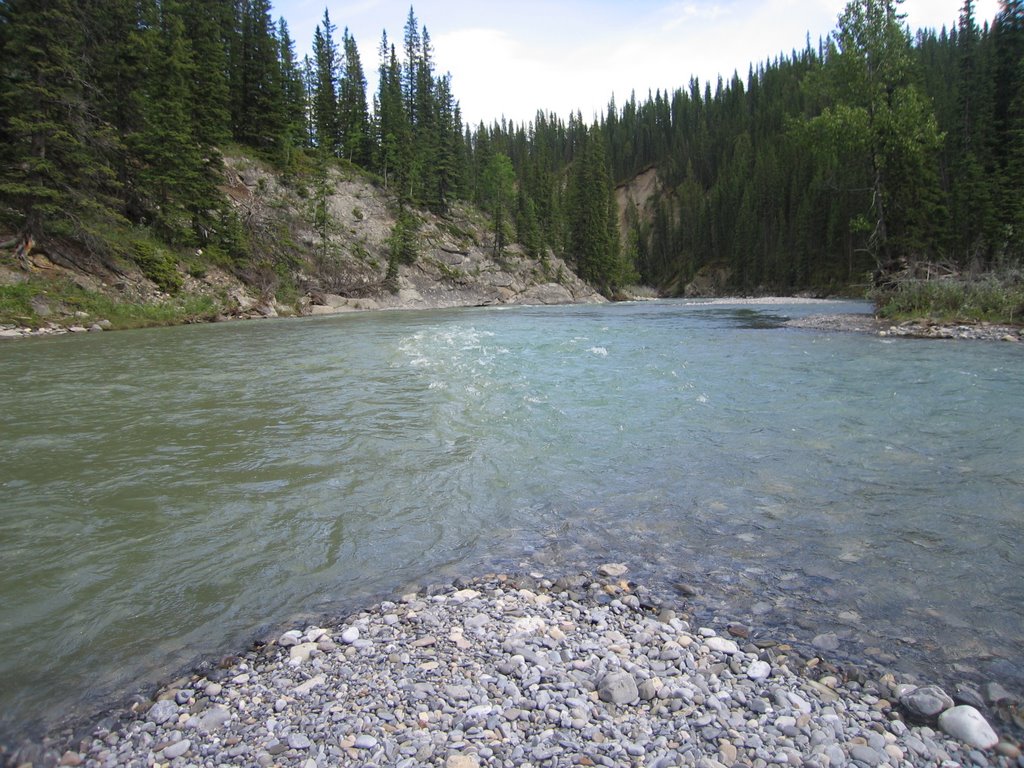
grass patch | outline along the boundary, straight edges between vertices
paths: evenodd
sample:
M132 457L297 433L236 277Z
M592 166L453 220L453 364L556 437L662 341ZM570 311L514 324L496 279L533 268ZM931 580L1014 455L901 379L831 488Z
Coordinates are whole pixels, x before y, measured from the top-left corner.
M221 311L220 303L208 296L184 295L157 302L133 302L102 294L89 292L68 280L48 280L35 278L13 285L0 286L0 323L37 327L49 322L65 326L80 324L86 326L104 319L110 321L112 329L126 329L175 325L213 320ZM33 304L44 304L49 310L49 314L39 315Z
M1013 273L1004 275L988 274L976 279L949 277L931 280L901 279L891 288L875 291L871 296L876 305L878 315L891 320L917 320L926 319L944 323L965 322L986 322L1018 325L1024 323L1024 276Z

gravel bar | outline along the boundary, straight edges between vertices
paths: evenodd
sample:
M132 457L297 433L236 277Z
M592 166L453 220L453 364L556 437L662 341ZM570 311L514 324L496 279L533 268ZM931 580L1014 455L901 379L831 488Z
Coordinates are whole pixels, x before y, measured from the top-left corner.
M541 574L485 576L394 598L341 620L290 629L271 641L167 685L153 701L138 699L126 709L91 724L87 735L54 737L9 755L10 766L239 766L319 768L330 766L446 766L641 766L645 768L745 766L819 766L997 766L1024 768L1016 729L997 714L1020 704L996 683L978 691L960 686L952 697L938 687L901 684L891 674L846 670L740 626L692 627L682 600L664 601L628 579L627 566L609 562L592 573L550 579Z

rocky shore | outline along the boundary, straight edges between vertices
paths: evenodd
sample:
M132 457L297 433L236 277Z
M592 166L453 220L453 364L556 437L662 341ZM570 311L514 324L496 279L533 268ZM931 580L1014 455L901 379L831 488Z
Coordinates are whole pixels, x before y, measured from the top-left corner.
M9 765L110 767L117 766L379 766L469 768L476 766L727 766L835 768L839 766L993 766L1024 768L1017 731L997 715L1020 704L995 682L979 691L960 685L952 697L937 687L905 685L884 671L836 666L821 656L809 656L745 626L705 627L691 624L684 600L664 600L630 579L626 565L606 563L597 573L551 579L537 573L515 577L494 575L402 595L335 622L289 629L270 641L171 683L152 700L138 699L126 709L93 723L86 732L67 732L9 755Z
M927 321L907 321L897 324L868 315L858 314L835 314L831 315L816 315L791 320L786 323L790 327L829 331L872 333L881 337L900 337L1017 342L1021 341L1024 331L1022 327L987 323L965 324L944 324Z

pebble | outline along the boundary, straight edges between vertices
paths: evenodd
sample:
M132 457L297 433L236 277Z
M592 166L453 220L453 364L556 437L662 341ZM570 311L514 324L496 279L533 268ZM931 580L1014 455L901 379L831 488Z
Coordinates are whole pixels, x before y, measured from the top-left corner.
M999 768L1024 768L1024 759L1009 733L1002 742L976 708L952 705L931 687L840 676L824 655L805 668L821 680L801 676L801 658L783 642L737 645L728 625L692 626L684 604L653 601L639 586L619 580L627 572L607 563L600 572L551 580L539 574L471 579L372 606L334 625L289 629L275 642L238 656L212 680L199 675L180 680L143 713L98 725L92 738L59 745L70 762L97 768L130 767L172 762L214 768L243 765L309 768L349 764L478 768L482 765L620 766L717 768L739 764L760 768L918 767L969 764ZM939 729L901 719L908 703L938 719ZM1003 700L1010 695L995 687L983 691Z
M771 665L765 661L759 660L754 660L748 667L746 673L747 677L755 681L763 680L769 677L771 673Z
M163 753L164 758L169 759L173 759L181 756L188 752L191 747L191 741L188 739L183 739L164 748Z

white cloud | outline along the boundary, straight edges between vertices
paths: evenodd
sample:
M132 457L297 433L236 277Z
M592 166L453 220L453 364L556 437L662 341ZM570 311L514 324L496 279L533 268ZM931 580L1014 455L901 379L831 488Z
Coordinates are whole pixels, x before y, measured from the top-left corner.
M539 110L556 112L563 118L579 109L586 120L604 111L613 92L620 107L632 90L643 100L649 91L685 88L691 76L714 83L719 74L728 80L735 69L745 79L748 67L803 48L809 35L812 46L833 29L846 0L635 0L628 4L603 0L564 0L558 3L524 0L514 3L497 0L467 6L439 0L416 0L417 17L431 31L438 73L452 72L454 93L460 101L465 119L473 124L507 118L517 123L531 121ZM372 90L375 86L378 42L385 27L392 41L400 44L408 4L367 0L332 9L332 20L341 27L348 25L357 38ZM905 0L902 7L911 30L955 24L963 0ZM298 41L309 38L323 8L313 0L292 0L280 3L280 11L290 20L291 7L310 29L291 28ZM992 20L998 7L998 0L977 0L978 21Z

